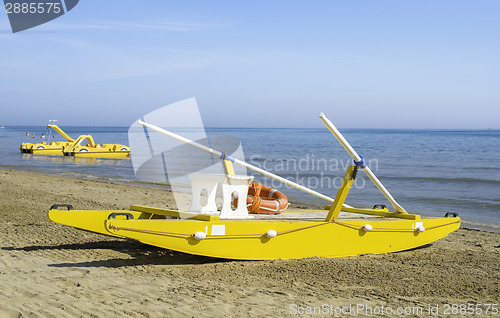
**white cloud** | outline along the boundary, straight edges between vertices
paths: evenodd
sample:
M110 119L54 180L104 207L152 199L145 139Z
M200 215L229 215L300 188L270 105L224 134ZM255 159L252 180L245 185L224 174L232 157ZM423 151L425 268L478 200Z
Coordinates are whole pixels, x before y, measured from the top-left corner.
M198 31L210 29L213 25L200 23L193 23L169 21L141 22L132 22L110 21L111 20L101 21L98 20L80 24L74 23L71 24L56 22L46 25L59 30L132 30L130 29L139 30L157 30L181 32Z

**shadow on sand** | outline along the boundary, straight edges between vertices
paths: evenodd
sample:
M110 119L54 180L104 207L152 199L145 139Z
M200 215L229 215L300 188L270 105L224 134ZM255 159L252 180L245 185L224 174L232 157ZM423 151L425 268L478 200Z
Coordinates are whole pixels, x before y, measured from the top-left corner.
M159 248L141 243L136 241L116 240L99 241L81 243L54 245L26 246L21 248L7 247L1 247L1 250L10 251L21 251L30 252L55 250L59 251L70 250L80 251L105 250L109 250L130 255L129 257L121 258L111 258L82 262L70 262L51 264L48 266L55 267L101 267L114 268L130 266L147 265L189 265L232 262L233 260L208 257L190 254ZM97 258L103 258L102 254L98 256L89 254L90 257Z
M58 245L34 246L27 246L19 248L9 247L2 247L1 250L12 251L24 251L28 252L58 250L56 251L73 250L90 251L89 258L97 256L92 254L92 250L108 250L128 254L130 257L122 258L110 258L81 262L70 262L50 264L47 266L61 268L65 267L72 268L99 267L114 268L145 265L191 265L234 262L237 260L224 259L195 255L164 249L152 246L135 241L121 240L107 240L91 242ZM432 243L407 250L396 252L396 254L423 249L430 247ZM97 258L103 258L102 253Z

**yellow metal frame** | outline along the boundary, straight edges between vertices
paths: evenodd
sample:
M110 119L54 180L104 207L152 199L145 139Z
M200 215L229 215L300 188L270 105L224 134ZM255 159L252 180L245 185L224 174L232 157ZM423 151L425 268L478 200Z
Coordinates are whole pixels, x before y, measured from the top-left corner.
M358 171L358 167L354 166L350 166L347 171L344 177L341 185L337 193L333 203L330 207L329 212L325 220L328 222L336 220L342 208L350 189Z
M343 206L352 185L356 177L358 170L358 166L349 166L337 193L333 204L329 205L325 205L325 210L330 210L325 220L326 221L332 221L337 220L338 216L341 211L344 212L368 215L383 217L397 218L413 220L418 220L422 217L419 215L406 213L390 212L387 208L379 209L363 209L347 207Z
M223 160L222 161L223 165L226 175L235 175L234 167L231 161L225 159Z
M173 218L189 219L207 221L215 222L220 220L220 216L212 215L201 214L189 212L182 212L174 210L164 209L149 207L144 206L132 205L129 210L136 212L142 212L150 214L150 219L154 215L160 215Z

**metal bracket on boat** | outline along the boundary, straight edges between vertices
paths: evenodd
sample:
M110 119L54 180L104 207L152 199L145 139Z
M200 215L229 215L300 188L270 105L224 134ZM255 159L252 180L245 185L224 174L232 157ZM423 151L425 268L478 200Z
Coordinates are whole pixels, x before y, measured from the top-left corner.
M354 164L358 167L360 167L364 169L366 168L366 162L365 164L364 160L362 156L358 156L360 157L360 161L356 161L354 158Z
M445 217L449 218L447 217L458 217L458 214L456 213L446 213L445 216Z
M380 204L376 204L378 205L374 205L373 208L374 209L387 209L386 205Z
M112 213L108 216L108 220L111 219L116 219L117 216L125 216L127 220L133 220L134 218L134 216L130 213Z
M220 156L220 159L223 160L228 160L232 162L233 163L235 162L235 158L231 157L232 156L227 156L225 152L222 152Z
M68 211L73 210L74 210L74 207L72 205L68 204L55 204L51 206L50 210L56 210L60 208L67 208Z
M354 168L354 169L350 177L353 181L354 180L356 179L359 168L360 167L356 165Z

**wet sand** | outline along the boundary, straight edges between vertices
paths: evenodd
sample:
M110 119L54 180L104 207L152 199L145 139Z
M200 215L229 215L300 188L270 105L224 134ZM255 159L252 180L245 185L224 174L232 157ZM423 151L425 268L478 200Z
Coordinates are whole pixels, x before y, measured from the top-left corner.
M436 317L460 316L460 305L474 304L474 313L482 312L479 316L496 316L492 305L486 314L487 304L498 304L500 299L500 234L466 229L460 229L444 239L422 248L398 253L333 259L315 258L296 260L256 261L232 261L190 255L90 233L53 223L47 217L46 212L53 203L73 204L77 209L127 209L132 204L165 207L173 205L170 193L163 189L0 169L0 317L132 317L291 316L295 313L314 313L318 316L400 316L396 310L414 311L409 317Z

